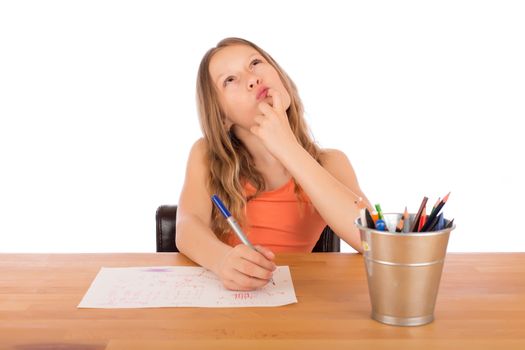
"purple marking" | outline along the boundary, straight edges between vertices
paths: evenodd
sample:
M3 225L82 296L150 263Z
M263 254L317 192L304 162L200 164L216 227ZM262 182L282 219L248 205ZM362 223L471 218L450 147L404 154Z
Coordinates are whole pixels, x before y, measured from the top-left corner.
M142 271L149 272L168 272L171 270L164 268L151 268L149 269L148 269Z

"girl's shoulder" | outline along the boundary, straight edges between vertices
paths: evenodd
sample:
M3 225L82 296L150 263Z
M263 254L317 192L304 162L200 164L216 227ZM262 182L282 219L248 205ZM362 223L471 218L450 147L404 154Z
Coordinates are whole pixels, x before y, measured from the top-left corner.
M349 163L349 159L343 151L336 149L325 148L320 150L320 154L319 159L323 167L328 166L332 166L337 165L338 162Z
M208 144L205 138L204 137L200 137L202 138L197 139L192 146L191 152L193 152L206 153L208 150Z
M208 167L208 145L207 141L203 138L199 138L198 140L194 142L189 153L188 160L188 170L202 170L206 171Z
M355 172L348 158L344 152L340 150L336 149L321 149L320 162L324 169L326 170L333 176L344 184L351 187L357 184L357 180Z
M208 152L209 148L208 143L205 138L201 137L195 141L190 150L189 157L191 159L207 159L208 157Z

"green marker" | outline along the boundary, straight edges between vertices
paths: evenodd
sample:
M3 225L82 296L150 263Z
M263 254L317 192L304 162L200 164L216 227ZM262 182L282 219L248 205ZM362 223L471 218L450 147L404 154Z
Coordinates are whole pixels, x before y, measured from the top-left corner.
M380 204L375 204L375 207L378 214L378 218L382 220L384 220L383 212L382 212Z

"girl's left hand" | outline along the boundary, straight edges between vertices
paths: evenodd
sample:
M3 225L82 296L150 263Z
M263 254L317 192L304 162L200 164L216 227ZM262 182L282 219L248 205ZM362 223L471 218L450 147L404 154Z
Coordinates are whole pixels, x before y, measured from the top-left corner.
M255 125L250 128L251 132L261 139L266 148L278 159L280 152L284 152L297 143L296 138L291 129L286 111L283 105L281 95L277 90L269 89L266 95L271 97L273 106L265 101L261 102L258 107L262 114L258 115L254 118Z

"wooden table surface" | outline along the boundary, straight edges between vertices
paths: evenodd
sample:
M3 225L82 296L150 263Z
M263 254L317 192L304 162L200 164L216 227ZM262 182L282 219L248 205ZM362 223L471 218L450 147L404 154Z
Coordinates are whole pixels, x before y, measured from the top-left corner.
M395 327L382 324L369 318L371 309L362 255L341 253L281 254L277 259L277 264L290 266L298 303L281 307L267 308L161 308L139 309L78 309L77 306L101 267L181 265L195 265L184 256L176 253L131 254L0 254L0 349L68 349L83 350L106 349L194 349L215 348L238 349L361 349L525 349L525 253L448 253L436 305L435 322L417 327Z

